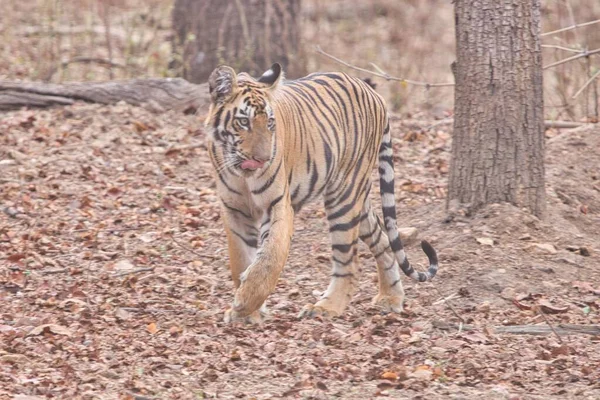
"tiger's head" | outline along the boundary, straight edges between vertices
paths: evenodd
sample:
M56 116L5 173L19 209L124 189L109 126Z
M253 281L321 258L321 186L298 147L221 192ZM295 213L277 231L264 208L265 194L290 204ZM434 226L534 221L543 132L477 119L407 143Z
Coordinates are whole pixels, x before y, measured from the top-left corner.
M276 125L274 109L271 105L274 92L283 79L283 72L280 64L276 63L257 80L245 73L236 74L230 66L219 66L211 74L209 78L209 86L212 102L205 125L209 128L215 146L220 147L223 159L219 162L224 166L244 175L249 175L254 171L268 166L273 158L275 150L275 131Z

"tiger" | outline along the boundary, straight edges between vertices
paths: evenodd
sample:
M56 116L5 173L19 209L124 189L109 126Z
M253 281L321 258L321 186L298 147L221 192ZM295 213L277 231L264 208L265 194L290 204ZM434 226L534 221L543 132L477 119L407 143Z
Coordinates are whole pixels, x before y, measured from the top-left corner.
M379 289L372 301L386 312L400 313L403 309L404 295L400 271L417 282L431 281L438 271L438 260L436 250L425 239L420 244L430 263L426 272L418 272L410 265L397 229L396 218L392 140L387 109L384 99L362 80L341 72L315 73L296 80L286 80L281 65L276 62L258 79L225 65L218 66L209 77L210 107L205 122L208 152L211 160L227 240L230 271L234 286L234 300L224 316L224 322L241 321L260 324L268 314L265 301L274 290L288 257L294 229L292 220L302 207L319 198L323 199L330 231L332 271L329 285L316 304L308 304L301 309L299 318L333 318L344 312L357 288L359 267L358 252L359 240L367 245L376 261ZM369 198L372 183L371 174L378 159L383 220L375 213Z

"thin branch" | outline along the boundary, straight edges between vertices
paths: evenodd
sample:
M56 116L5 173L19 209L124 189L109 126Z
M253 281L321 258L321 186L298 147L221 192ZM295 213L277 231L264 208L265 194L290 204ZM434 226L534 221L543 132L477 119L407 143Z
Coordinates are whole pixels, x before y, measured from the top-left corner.
M555 121L551 120L548 120L544 121L544 127L547 128L566 129L570 129L579 127L585 125L585 123L572 121L561 121L559 120Z
M64 269L59 269L51 270L41 271L41 274L45 275L58 274L62 273L69 272L69 269L67 268L62 268Z
M389 81L397 81L408 84L419 86L423 86L427 88L436 87L443 87L454 86L454 83L431 83L420 81L411 80L403 78L391 76L374 64L372 62L371 64L376 71L369 70L348 63L322 50L320 46L316 46L315 51L320 54L336 62L349 68L383 78Z
M145 272L153 271L156 268L154 267L151 267L147 268L141 268L130 270L129 270L114 274L113 277L119 277L127 275Z
M214 261L218 259L219 258L209 255L205 254L201 254L198 252L184 245L175 239L173 235L169 234L170 237L172 241L183 249L199 257L204 258L209 258Z
M568 62L573 61L580 58L587 57L594 54L600 53L600 48L589 51L585 50L578 54L553 63L545 66L542 68L545 70Z
M545 335L554 333L562 335L577 334L596 336L600 334L600 325L586 325L560 324L553 330L548 326L540 325L517 325L495 326L493 327L494 333L498 334L535 335ZM438 320L434 320L432 323L433 327L444 330L457 330L461 328L461 324L456 324ZM473 325L462 325L462 330L467 331L472 331L479 328Z
M450 296L448 297L443 298L443 303L448 306L448 307L455 316L461 321L461 325L465 324L465 320L460 316L451 304L449 300L450 300ZM437 291L440 296L444 296L443 295L439 289L432 283L431 286Z
M110 60L94 57L90 57L78 56L66 61L61 64L63 68L67 67L69 64L78 63L95 63L103 66L107 68L114 68L127 69L128 67L122 64L117 63Z
M543 318L554 334L555 334L558 339L559 343L563 343L562 339L555 329L553 325L550 322L542 308L543 307L538 307L539 313Z
M542 45L542 48L552 48L560 50L562 50L579 54L583 51L581 49L571 48L558 45Z
M541 34L541 37L549 36L555 34L560 33L571 30L587 26L595 24L600 23L600 19L596 19L598 20L589 21L584 23L576 24L566 27L558 29L553 31L547 32Z
M111 29L110 22L110 4L111 3L107 2L102 5L102 17L104 25L105 31L105 37L108 55L109 66L108 67L110 80L114 80L114 73L112 67L113 54L111 37L110 33Z
M585 83L572 97L572 99L574 99L578 97L590 83L591 83L597 78L600 76L600 70L599 70L589 79Z

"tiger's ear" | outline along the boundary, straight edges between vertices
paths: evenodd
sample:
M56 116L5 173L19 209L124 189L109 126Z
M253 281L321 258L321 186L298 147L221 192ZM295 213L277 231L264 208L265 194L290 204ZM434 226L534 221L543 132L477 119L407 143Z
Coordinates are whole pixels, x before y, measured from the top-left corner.
M217 104L225 102L237 89L237 79L235 71L230 66L221 65L214 70L211 74L208 81L209 85L209 89L213 103Z
M280 82L284 80L284 74L281 65L278 63L274 63L270 68L270 69L263 73L263 75L257 81L266 85L271 88L276 88Z

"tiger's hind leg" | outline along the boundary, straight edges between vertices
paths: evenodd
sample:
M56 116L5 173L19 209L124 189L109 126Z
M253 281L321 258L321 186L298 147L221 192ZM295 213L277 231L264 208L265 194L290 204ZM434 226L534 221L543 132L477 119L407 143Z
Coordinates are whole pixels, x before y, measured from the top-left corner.
M391 250L389 240L382 222L377 216L371 206L368 197L363 207L363 214L360 225L360 238L370 249L376 261L378 273L379 289L378 295L373 299L373 303L381 307L384 311L398 313L402 311L404 298L404 290L402 285L399 265Z
M341 193L326 194L325 203L332 245L332 272L329 286L321 298L315 305L306 305L300 313L299 317L309 317L318 316L331 317L341 315L349 303L358 286L358 246L359 228L365 194L365 188L346 185Z

